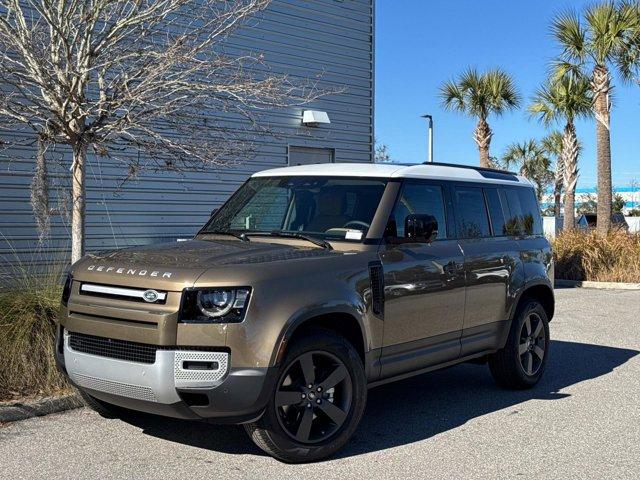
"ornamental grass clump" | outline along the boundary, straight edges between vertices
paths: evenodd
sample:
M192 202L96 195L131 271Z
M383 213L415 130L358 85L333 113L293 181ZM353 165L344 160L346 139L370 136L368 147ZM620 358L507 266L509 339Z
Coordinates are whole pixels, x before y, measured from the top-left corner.
M45 272L37 272L19 263L2 272L0 288L0 402L19 398L47 396L66 392L71 388L61 374L57 371L54 360L55 320L60 303L63 273L60 268L52 268Z
M640 283L640 234L621 231L612 231L606 235L602 235L595 232L570 231L560 234L553 242L555 265L555 274L558 279L612 282L621 282Z

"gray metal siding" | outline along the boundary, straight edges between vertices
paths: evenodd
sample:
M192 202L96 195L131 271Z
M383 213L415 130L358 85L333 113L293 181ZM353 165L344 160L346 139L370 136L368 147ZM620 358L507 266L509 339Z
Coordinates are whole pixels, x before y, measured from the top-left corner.
M320 88L341 89L345 91L321 98L306 106L268 113L266 119L281 135L258 139L258 150L255 157L243 163L223 168L180 174L161 172L145 172L121 186L123 175L122 166L107 158L91 157L87 172L87 251L143 244L192 236L206 220L211 210L219 206L254 171L287 165L288 146L334 149L336 162L371 162L373 158L373 0L274 0L268 9L235 34L224 49L230 54L239 54L248 51L263 53L270 70L296 78L317 80ZM70 242L67 221L62 215L53 215L51 235L45 247L38 247L34 219L29 202L29 188L34 166L34 148L22 148L9 151L9 158L0 159L0 272L18 261L40 264L67 257ZM53 183L62 186L69 184L70 151L58 146L52 156L60 161L50 168ZM332 124L314 128L301 126L302 109L322 110L328 112ZM21 136L19 132L2 130L0 124L0 140ZM55 207L57 190L52 188L51 201Z

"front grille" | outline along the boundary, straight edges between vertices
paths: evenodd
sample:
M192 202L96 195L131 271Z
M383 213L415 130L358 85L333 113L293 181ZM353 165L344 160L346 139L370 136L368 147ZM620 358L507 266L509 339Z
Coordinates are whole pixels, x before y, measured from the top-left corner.
M129 301L142 303L157 304L166 304L167 292L150 289L123 287L103 284L81 283L79 289L79 295ZM149 299L145 296L148 294L154 295Z
M76 373L74 376L75 381L81 386L87 388L108 393L115 395L137 399L152 402L157 402L156 396L153 390L149 387L118 382L82 374Z
M152 364L155 362L157 346L128 341L99 337L78 333L70 332L69 344L70 348L76 351L93 355L134 362Z

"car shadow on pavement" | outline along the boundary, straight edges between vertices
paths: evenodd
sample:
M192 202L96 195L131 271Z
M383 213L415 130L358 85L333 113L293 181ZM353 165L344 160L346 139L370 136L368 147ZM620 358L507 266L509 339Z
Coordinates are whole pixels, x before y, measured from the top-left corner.
M571 395L560 391L572 385L608 374L640 352L635 350L555 340L552 344L546 371L540 383L534 389L519 391L501 389L494 384L486 365L464 364L378 387L369 391L368 405L360 426L355 435L343 450L338 453L338 457L347 457L390 448L420 441L460 426L472 419L503 409L511 409L510 414L519 414L518 405L531 399L558 400ZM185 421L148 415L137 415L126 421L151 436L200 448L232 454L263 454L253 444L240 426L227 426Z

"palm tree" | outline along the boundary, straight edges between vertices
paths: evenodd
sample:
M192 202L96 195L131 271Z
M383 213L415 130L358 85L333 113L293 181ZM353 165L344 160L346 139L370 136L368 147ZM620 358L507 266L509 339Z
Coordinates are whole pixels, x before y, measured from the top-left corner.
M561 215L561 198L564 185L564 163L562 155L563 134L559 131L555 130L551 132L541 140L541 146L548 156L554 159L554 215L557 221Z
M553 180L553 173L550 169L551 161L543 148L535 139L531 139L522 143L514 143L508 146L502 158L502 165L508 169L518 169L520 174L526 177L536 185L536 194L539 202L541 202L546 188L550 185Z
M640 60L634 49L640 35L640 6L637 1L630 1L617 2L609 0L588 7L584 14L584 23L574 11L569 11L557 16L552 25L552 32L563 49L561 65L563 71L587 65L591 68L591 84L593 92L593 102L592 106L596 120L598 191L598 218L597 227L599 232L605 233L610 229L612 208L611 153L610 143L611 79L611 68L616 69L623 79L630 79Z
M565 191L564 212L564 229L569 230L575 228L575 193L578 177L578 161L580 150L580 145L577 138L574 122L577 118L585 117L591 114L592 97L589 80L578 71L573 70L560 76L555 71L551 78L539 89L535 93L532 103L529 108L531 114L538 117L541 122L547 126L560 122L564 122L564 130L562 136L562 151L561 158Z
M461 75L458 79L445 82L440 88L440 97L445 109L458 111L478 119L474 134L474 139L478 146L480 158L480 167L490 167L491 163L489 150L493 133L488 123L488 118L490 114L501 115L506 111L517 108L520 103L520 97L512 79L508 74L499 69L493 69L481 74L476 69L469 69Z

